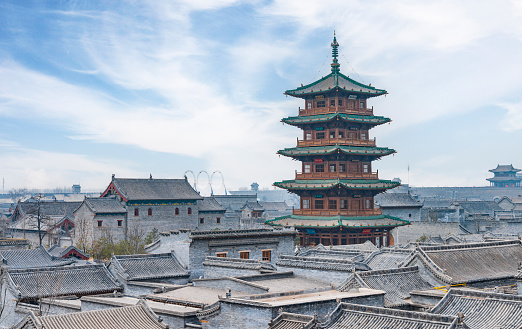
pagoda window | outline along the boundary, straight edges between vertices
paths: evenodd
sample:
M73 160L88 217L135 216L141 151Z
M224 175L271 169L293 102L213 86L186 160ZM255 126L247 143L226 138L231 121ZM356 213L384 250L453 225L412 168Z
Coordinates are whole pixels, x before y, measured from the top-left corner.
M175 208L175 215L179 215L179 208Z
M339 131L338 134L338 138L344 138L344 132L343 131Z
M362 140L366 140L367 138L367 133L365 132L361 132L361 138Z
M317 106L318 108L322 108L326 106L326 102L323 100L321 101L317 101Z
M190 206L187 210L187 214L190 215L192 214L192 210Z
M329 133L330 139L334 139L335 137L335 131L330 131L330 135Z
M340 209L346 209L348 208L348 204L347 199L341 199L340 202Z
M219 217L216 218L216 223L219 224L221 223L221 218Z
M316 135L316 139L324 139L325 137L325 133L323 132L317 132Z
M324 209L324 200L320 199L322 200L315 200L314 208L317 209Z
M368 209L372 209L371 199L366 199L365 202L365 208Z
M123 225L123 220L117 220L117 225L118 227L122 227L123 226L122 223Z
M343 106L343 101L344 100L340 99L338 101L338 106Z
M97 222L97 226L99 227L103 227L102 226L103 221L102 220L98 220Z
M134 210L134 216L139 216L139 210L140 209L136 208Z
M340 163L339 166L339 172L345 172L346 170L346 164L344 163Z
M304 164L304 173L310 173L311 171L311 165L309 164Z
M312 109L312 101L308 101L307 104L307 109Z
M328 203L328 208L331 209L337 209L337 200L333 199L335 200L329 200Z
M369 166L368 164L364 164L363 167L363 171L364 173L368 173L369 171Z
M362 100L360 103L360 108L363 109L365 108L365 104Z
M329 167L329 171L332 172L336 172L336 164L330 164Z
M331 107L335 107L335 99L331 99L333 100L330 100L330 105Z
M148 216L152 216L152 208L148 208Z
M324 172L324 164L316 164L315 167L316 170L314 171L319 172Z
M305 134L305 140L311 140L312 138L312 133L308 132L306 133Z
M302 202L302 208L305 209L309 209L310 207L310 200L306 199L303 199Z
M204 224L204 218L199 218L199 222L200 224Z

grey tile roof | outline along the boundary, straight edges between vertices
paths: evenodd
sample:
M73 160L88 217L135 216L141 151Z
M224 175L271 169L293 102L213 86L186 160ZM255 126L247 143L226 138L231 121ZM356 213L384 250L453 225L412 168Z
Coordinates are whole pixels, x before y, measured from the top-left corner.
M406 304L406 299L410 297L410 292L416 290L424 290L433 288L429 284L422 279L417 266L410 267L382 270L359 272L352 274L339 286L338 290L343 291L348 291L359 283L359 287L365 287L373 289L386 291L385 297L385 307L396 307Z
M495 169L491 169L488 171L493 172L500 172L513 171L517 172L521 170L519 169L517 169L512 166L512 164L508 165L499 165L499 163Z
M503 209L494 201L459 201L452 204L456 206L458 204L466 213L471 214L487 214L493 216L496 211L502 211Z
M377 89L371 86L362 84L340 73L337 74L331 73L330 74L322 78L307 85L299 87L293 90L287 90L285 94L298 97L302 94L305 94L321 92L332 90L336 87L338 87L343 90L352 91L355 93L362 93L366 95L366 97L372 97L381 95L387 92L384 90Z
M415 199L408 193L391 193L385 192L379 194L375 196L375 203L382 208L410 208L414 207L416 208L420 208L424 205L422 203Z
M315 324L315 320L313 316L282 312L276 318L271 321L269 325L269 329L309 329L313 328Z
M374 252L368 256L364 262L373 270L380 270L396 268L412 254L412 251L407 249L387 248L382 248L379 250Z
M338 328L353 329L360 329L377 328L386 329L390 328L397 329L410 329L414 328L425 329L457 329L457 317L432 314L418 312L395 310L387 308L374 307L368 306L344 303L340 303L330 316L330 320L320 326L321 328L340 329Z
M419 247L412 256L403 263L404 267L410 265L414 259L418 259L430 272L444 282L453 284L460 283L467 283L500 279L513 278L517 272L517 266L522 260L522 248L520 240L508 241L437 246L428 247L424 246Z
M25 318L20 323L13 327L15 329L27 329L31 328L40 329L69 329L73 328L78 329L131 329L135 328L146 329L166 329L169 327L162 323L159 318L144 302L140 301L136 306L132 306L90 311L70 313L66 314L42 316L35 316L33 312Z
M105 293L123 290L122 286L117 282L104 265L87 265L80 266L45 268L8 270L7 275L10 288L16 296L23 300L32 299L42 297L52 297L70 295L74 295L78 296Z
M71 218L74 217L73 213L81 204L81 202L75 202L53 201L41 201L39 205L40 209L40 215L51 216L67 216ZM26 201L24 202L20 202L17 206L22 210L23 214L37 214L38 210L38 203L33 201Z
M460 313L464 314L463 322L470 328L479 329L506 328L522 328L522 296L502 294L470 290L452 288L438 304L433 309L431 313L454 316Z
M123 214L127 212L120 201L119 201L114 197L97 197L93 198L85 198L84 202L94 213L101 214Z
M49 267L62 266L70 264L74 262L73 260L64 260L60 258L54 257L47 252L43 246L33 249L11 250L0 250L0 259L1 265L5 266L11 269L19 269L32 268Z
M220 205L214 197L204 197L203 200L199 200L198 203L198 211L201 212L224 212L227 210L222 206Z
M353 262L350 260L341 259L325 258L318 258L306 257L283 255L281 255L276 263L277 267L292 267L314 269L324 270L343 271L351 271L355 268L359 270L370 270L370 268L365 264L357 262Z
M183 267L172 253L163 253L161 254L124 255L112 256L110 263L123 278L127 280L141 280L180 277L189 277L189 272Z
M65 247L61 247L57 245L55 245L48 249L48 253L52 256L58 258L62 258L67 255L70 251L73 251L78 254L82 256L84 257L82 258L89 259L88 254L84 253L75 247L73 246Z
M213 198L225 208L227 209L227 212L239 212L246 202L257 202L257 194L252 194L250 195L214 195Z
M276 268L268 262L263 262L259 260L252 259L248 259L232 258L224 257L206 256L205 260L203 263L204 266L214 266L231 268L256 270L268 272L275 272Z
M113 178L112 182L122 197L128 200L201 200L203 199L190 185L186 179L139 179Z

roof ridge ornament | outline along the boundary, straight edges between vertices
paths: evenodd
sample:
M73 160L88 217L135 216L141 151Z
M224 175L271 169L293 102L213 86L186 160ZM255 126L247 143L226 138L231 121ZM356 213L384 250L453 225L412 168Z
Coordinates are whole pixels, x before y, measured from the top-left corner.
M340 73L340 65L337 58L338 56L338 49L339 45L336 39L335 30L334 32L334 36L333 41L331 44L333 61L331 65L331 70L335 77L335 85L338 86L338 79L336 75Z

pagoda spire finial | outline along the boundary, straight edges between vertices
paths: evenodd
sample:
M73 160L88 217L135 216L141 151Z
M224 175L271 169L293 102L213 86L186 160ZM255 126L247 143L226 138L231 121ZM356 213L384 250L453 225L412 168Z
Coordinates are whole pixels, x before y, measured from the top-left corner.
M340 65L337 58L338 56L338 49L339 45L336 39L336 35L334 30L334 36L333 41L331 45L332 49L332 53L333 61L331 65L331 69L332 73L336 74L340 72Z

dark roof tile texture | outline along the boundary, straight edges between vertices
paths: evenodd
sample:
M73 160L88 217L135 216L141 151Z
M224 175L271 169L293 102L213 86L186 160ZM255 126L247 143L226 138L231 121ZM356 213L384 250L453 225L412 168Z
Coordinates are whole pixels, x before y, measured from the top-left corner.
M220 204L219 203L215 198L211 197L204 197L203 200L199 200L198 203L198 211L201 212L224 212L227 210Z
M10 250L0 250L0 260L4 266L6 266L11 269L23 269L30 268L51 267L68 265L75 261L69 260L65 260L51 256L42 246L34 249Z
M130 200L201 200L203 199L190 185L186 179L136 179L114 178L112 182L117 189L125 199Z
M15 291L19 291L21 299L32 299L42 297L46 297L72 295L87 295L99 293L105 293L124 290L121 286L109 272L104 265L87 265L85 266L61 267L14 270L9 270L7 273L10 284L10 288ZM14 294L17 296L18 292Z
M385 297L385 307L393 307L405 305L405 300L410 297L410 292L416 290L425 290L433 288L429 284L422 279L419 273L417 265L413 267L410 267L397 269L357 272L355 275L358 280L362 280L366 286L373 289L386 291ZM346 290L345 286L348 287L353 275L352 275L340 286L339 290L344 291Z
M320 327L334 329L360 329L377 328L410 329L414 328L425 329L453 329L457 328L457 318L449 316L439 316L435 317L431 314L417 312L393 310L392 309L359 305L353 304L342 303L332 312L331 319L327 325Z
M474 329L511 328L515 329L522 328L522 296L517 296L460 289L451 289L446 295L434 308L431 312L438 314L455 316L459 313L463 313L464 317L463 322L469 327Z
M126 280L141 280L189 276L189 274L183 266L179 262L172 253L164 253L160 254L125 255L114 256L111 258L111 262Z
M522 247L519 240L509 241L485 243L466 244L432 247L421 247L422 252L434 263L440 268L444 270L446 275L452 278L452 283L458 283L482 281L512 277L516 276L518 263L522 261Z
M405 207L409 208L413 207L420 208L422 207L422 203L413 198L409 193L391 193L385 192L375 196L375 203L381 207L386 208L401 208Z
M122 214L126 213L126 209L123 206L120 201L119 201L114 197L98 197L94 198L86 198L84 202L85 202L90 209L95 213L106 214Z
M160 322L158 316L141 302L137 306L132 306L90 311L37 317L32 314L27 317L18 325L13 328L18 329L26 329L30 328L41 329L68 329L72 328L79 329L131 329L135 328L146 329L166 329L168 326Z
M387 269L398 268L401 263L407 259L412 252L411 250L397 249L391 249L383 248L379 250L372 253L364 262L373 270L382 270Z

